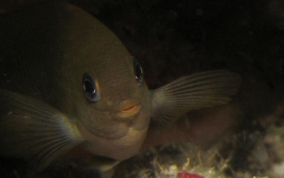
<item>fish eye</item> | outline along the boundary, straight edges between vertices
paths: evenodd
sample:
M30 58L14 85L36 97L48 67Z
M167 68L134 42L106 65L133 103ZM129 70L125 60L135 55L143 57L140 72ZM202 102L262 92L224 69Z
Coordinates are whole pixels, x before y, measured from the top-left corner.
M91 102L96 102L100 100L100 96L98 88L92 78L88 73L84 73L86 74L83 74L82 81L82 85L84 93L84 96Z
M138 83L139 87L142 83L143 79L143 72L142 68L137 59L134 59L134 66L135 74L135 78Z

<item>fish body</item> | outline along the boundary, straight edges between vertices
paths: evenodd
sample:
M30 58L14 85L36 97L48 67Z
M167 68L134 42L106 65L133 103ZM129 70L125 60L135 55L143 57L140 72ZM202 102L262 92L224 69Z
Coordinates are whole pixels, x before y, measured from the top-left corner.
M226 71L214 71L201 73L183 77L155 90L149 90L143 78L143 71L139 63L127 50L122 43L110 30L94 17L79 8L69 4L58 2L45 2L0 17L0 141L2 145L0 149L0 155L8 157L25 158L36 170L42 170L59 157L78 145L95 155L103 156L118 160L124 160L138 153L146 135L151 122L161 125L169 125L173 123L182 115L191 110L227 103L240 86L240 78L237 74Z

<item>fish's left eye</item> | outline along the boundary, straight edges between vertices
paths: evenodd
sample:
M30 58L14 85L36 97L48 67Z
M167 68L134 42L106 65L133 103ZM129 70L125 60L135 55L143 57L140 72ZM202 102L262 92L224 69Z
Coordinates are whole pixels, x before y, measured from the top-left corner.
M143 79L143 71L141 66L137 60L138 59L134 59L134 67L136 82L137 80L139 87L142 83Z
M84 73L86 74L83 74L82 81L82 85L84 93L84 96L91 102L96 102L100 100L100 96L98 88L92 78L88 73Z

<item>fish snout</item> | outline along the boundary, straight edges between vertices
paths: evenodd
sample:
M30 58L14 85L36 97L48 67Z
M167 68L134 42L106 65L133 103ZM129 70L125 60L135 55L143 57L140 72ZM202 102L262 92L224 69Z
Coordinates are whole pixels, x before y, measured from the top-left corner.
M142 107L139 101L137 100L132 99L128 99L123 101L118 105L115 116L121 119L128 119L132 118L136 115L141 111Z

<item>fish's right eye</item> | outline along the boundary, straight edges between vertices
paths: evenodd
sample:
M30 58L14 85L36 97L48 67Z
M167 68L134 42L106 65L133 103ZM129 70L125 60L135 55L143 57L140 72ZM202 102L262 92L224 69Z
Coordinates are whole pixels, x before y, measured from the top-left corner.
M138 83L138 87L139 86L142 84L143 80L143 70L137 59L134 58L133 65L134 63L135 78Z
M82 86L84 94L84 95L86 98L87 99L91 102L96 102L100 100L100 94L98 88L98 86L96 84L93 80L91 76L87 73L85 73L84 75L83 73L82 82Z

